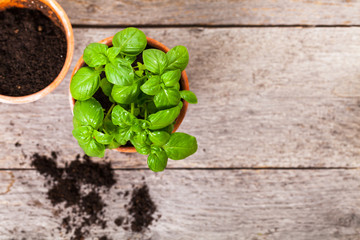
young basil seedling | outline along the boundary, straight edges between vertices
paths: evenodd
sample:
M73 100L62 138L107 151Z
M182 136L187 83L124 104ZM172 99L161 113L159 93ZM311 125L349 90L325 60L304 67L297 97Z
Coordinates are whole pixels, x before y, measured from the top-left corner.
M84 50L83 59L87 66L80 68L73 77L70 86L71 95L75 100L73 124L74 126L73 135L87 155L95 157L103 157L106 148L111 149L128 144L132 144L139 154L148 155L147 164L152 171L156 172L163 171L166 167L169 158L173 160L183 159L197 152L197 143L196 138L185 133L172 133L175 122L183 106L182 99L192 104L198 103L196 96L193 92L186 90L180 90L181 71L185 69L189 60L188 50L183 46L175 46L167 54L157 49L146 49L147 41L145 34L138 29L130 27L118 32L113 38L111 47L100 43L91 43ZM99 101L93 97L97 91L102 91L113 105L108 109L104 109ZM135 61L142 58L143 62Z

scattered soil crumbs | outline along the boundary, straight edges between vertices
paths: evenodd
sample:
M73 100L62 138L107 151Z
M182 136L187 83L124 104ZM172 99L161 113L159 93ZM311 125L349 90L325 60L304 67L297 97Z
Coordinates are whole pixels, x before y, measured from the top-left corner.
M110 239L106 236L103 236L98 239L100 240L108 240Z
M122 225L124 221L124 217L120 217L122 216L118 217L119 218L115 219L114 223L118 226L121 226Z
M79 154L75 160L65 165L65 168L59 168L56 162L59 155L55 152L51 152L51 156L46 156L35 153L32 157L32 164L40 174L47 178L45 185L49 188L47 192L47 197L50 201L52 205L58 207L57 211L67 214L63 217L59 230L63 229L66 233L71 235L71 240L76 240L85 239L89 234L90 229L97 226L105 230L108 226L105 216L107 205L103 202L102 194L107 194L111 188L116 182L114 176L110 163L101 164L92 162L90 158L84 154L81 160ZM156 210L156 206L150 196L148 187L145 182L141 187L135 187L130 191L118 192L117 195L130 200L124 207L127 212L126 216L119 216L114 221L115 225L122 228L127 231L138 232L142 232L151 225L153 220L157 220L162 216L159 214L156 219L153 216ZM104 235L98 239L105 240L110 240ZM111 209L107 211L111 212Z
M142 230L150 225L154 219L152 215L156 211L156 207L150 196L149 191L147 185L143 185L142 187L138 188L136 188L133 190L131 199L130 206L127 210L129 214L134 218L131 222L131 230L134 232L141 232Z
M90 158L86 156L83 157L83 161L80 161L80 155L73 161L63 169L57 167L56 161L57 157L56 153L52 152L51 157L43 156L36 153L32 157L32 164L38 172L48 178L47 185L50 187L47 193L48 198L54 206L64 203L65 208L68 209L68 216L62 219L61 227L68 233L73 232L72 240L83 239L89 233L89 229L93 226L99 226L104 229L106 228L106 222L104 216L106 204L104 203L100 194L104 191L107 192L116 183L113 172L109 163L105 164L93 163ZM107 239L105 235L102 239Z
M60 72L65 61L67 49L67 45L65 35L59 27L54 24L51 20L39 11L20 8L11 8L0 12L0 94L11 96L23 96L37 92L50 84L57 76Z
M153 216L157 208L155 204L152 200L150 196L148 187L145 182L141 187L135 187L132 191L131 198L128 204L123 207L126 208L128 215L127 217L120 216L116 218L114 222L117 226L121 226L125 230L130 230L133 232L142 232L148 228L152 224L153 220L158 220L162 215L158 215L156 219ZM125 191L124 198L129 195L129 191ZM123 193L119 193L116 195L120 195Z

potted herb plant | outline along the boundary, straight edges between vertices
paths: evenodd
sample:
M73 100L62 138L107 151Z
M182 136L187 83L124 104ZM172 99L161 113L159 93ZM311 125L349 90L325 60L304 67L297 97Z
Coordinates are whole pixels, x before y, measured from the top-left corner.
M114 149L131 144L128 148L133 148L140 154L148 155L147 163L150 169L156 172L164 170L167 164L168 158L175 160L184 159L197 151L197 143L196 138L188 134L175 132L174 125L179 125L182 119L177 119L184 116L187 103L197 103L197 99L194 93L181 86L180 82L186 75L184 70L188 64L189 58L187 49L183 46L177 46L165 53L168 49L166 47L161 50L152 48L146 49L148 45L162 49L162 44L149 38L141 31L135 28L127 28L100 43L91 43L85 48L83 57L79 61L73 73L70 85L71 101L73 105L73 122L74 126L73 135L88 156L103 157L106 148ZM99 91L104 95L111 106L104 109L103 105L109 105L95 98Z
M0 59L2 63L0 67L0 102L17 104L32 102L38 100L52 91L59 85L66 75L69 69L72 60L74 48L74 38L71 24L65 12L59 4L54 0L36 0L28 1L6 0L0 0L0 30L1 34L0 39L0 50L1 54Z

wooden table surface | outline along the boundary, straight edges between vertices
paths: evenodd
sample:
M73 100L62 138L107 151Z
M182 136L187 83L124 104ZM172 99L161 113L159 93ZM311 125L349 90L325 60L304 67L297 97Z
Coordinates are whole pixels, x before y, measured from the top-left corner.
M71 68L64 81L53 93L34 103L19 105L0 104L0 239L68 239L56 228L62 220L53 216L53 208L46 196L43 177L32 168L30 157L33 153L48 154L52 151L60 152L62 166L82 151L72 136L72 118L68 101L68 88L71 71L86 45L112 35L127 26L138 26L147 36L157 39L169 47L182 44L189 49L190 60L187 70L191 90L198 95L199 104L190 106L180 130L196 136L200 145L197 153L183 161L170 161L165 172L155 174L147 169L146 157L138 154L123 154L112 151L106 151L106 161L111 161L116 173L117 183L114 189L125 189L142 183L144 177L161 218L141 234L132 234L112 224L106 230L92 229L89 240L106 234L113 239L164 239L181 240L204 239L208 240L237 239L255 240L288 239L305 240L360 239L360 2L355 0L234 0L190 0L184 1L160 0L59 0L73 24L75 39L75 53ZM109 208L114 212L107 217L112 222L125 202L118 198L114 190L107 195Z

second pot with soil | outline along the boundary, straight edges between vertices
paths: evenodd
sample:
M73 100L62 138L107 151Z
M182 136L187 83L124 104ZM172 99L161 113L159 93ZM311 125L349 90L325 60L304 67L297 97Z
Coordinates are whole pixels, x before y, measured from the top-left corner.
M19 0L4 0L0 2L0 50L2 53L0 57L1 64L0 69L0 102L7 103L24 103L36 101L54 90L61 82L69 69L73 55L74 47L74 41L72 27L70 22L65 12L55 0L35 0L31 1Z

